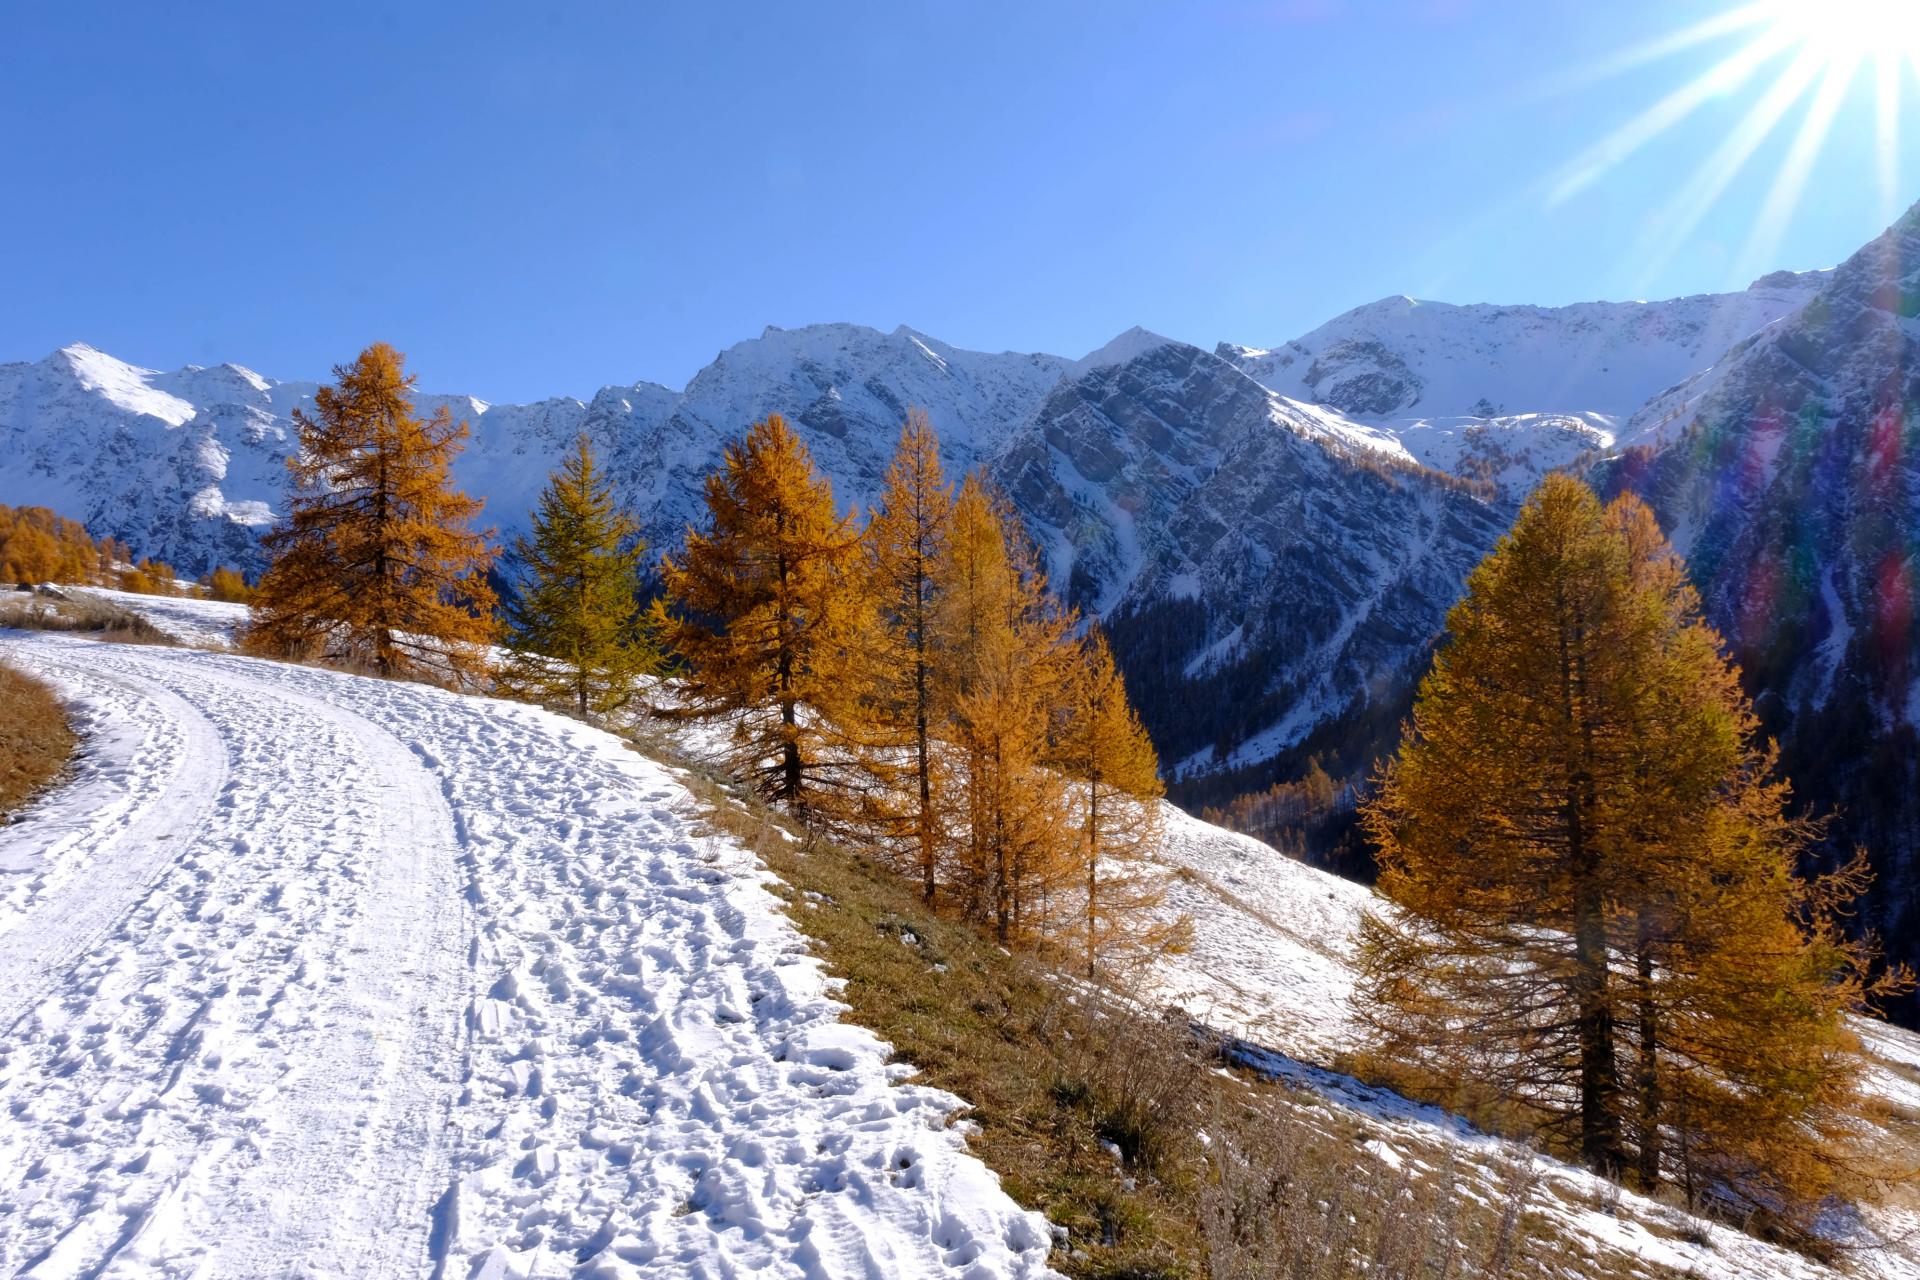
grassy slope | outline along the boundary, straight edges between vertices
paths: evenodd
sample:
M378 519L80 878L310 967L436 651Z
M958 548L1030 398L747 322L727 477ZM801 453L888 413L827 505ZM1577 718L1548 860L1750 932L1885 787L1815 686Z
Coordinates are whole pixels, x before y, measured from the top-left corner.
M845 849L805 843L736 789L690 766L687 776L714 826L755 851L781 880L795 920L842 979L850 1018L884 1036L924 1082L967 1100L974 1147L1017 1199L1067 1230L1053 1263L1073 1277L1344 1277L1658 1277L1671 1274L1624 1255L1604 1256L1555 1233L1551 1223L1524 1209L1535 1184L1526 1166L1515 1163L1492 1185L1439 1148L1399 1163L1378 1158L1353 1117L1310 1094L1231 1069L1184 1020L1169 1020L1051 971L1032 957L1007 954L971 928L924 905L907 878Z
M0 664L0 822L26 802L60 773L77 744L56 696L44 684L12 668Z

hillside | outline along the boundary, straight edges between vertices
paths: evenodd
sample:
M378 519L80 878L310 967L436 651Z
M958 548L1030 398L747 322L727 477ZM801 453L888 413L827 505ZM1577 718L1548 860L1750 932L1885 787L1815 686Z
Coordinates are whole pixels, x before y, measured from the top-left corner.
M34 1098L24 1113L50 1121L76 1107L75 1088L138 1102L93 1104L116 1125L142 1118L144 1141L192 1132L163 1126L208 1108L217 1134L320 1084L286 1072L305 1034L358 1044L353 1028L420 1009L465 1012L477 1035L461 1068L473 1098L454 1105L448 1182L458 1209L454 1256L499 1257L503 1276L545 1257L617 1257L638 1275L669 1267L673 1242L702 1223L750 1259L756 1231L797 1202L783 1198L813 1164L784 1165L765 1130L886 1118L832 1167L848 1171L835 1239L897 1250L884 1274L932 1274L904 1226L917 1193L972 1206L954 1227L1008 1243L984 1275L1021 1274L1023 1226L938 1119L955 1100L926 1089L893 1089L898 1104L872 1110L898 1072L862 1033L836 1026L819 970L769 908L768 888L812 914L853 908L814 891L801 898L768 879L737 842L686 828L695 807L675 777L598 733L525 707L203 654L114 649L13 638L5 646L80 692L97 726L123 723L81 785L113 799L48 805L48 835L108 866L156 804L169 824L258 822L275 794L236 777L284 750L288 777L340 777L336 837L293 865L274 861L292 848L271 819L234 870L213 876L200 850L233 837L210 827L146 894L110 877L83 910L102 914L129 900L147 903L169 950L111 964L81 958L87 1001L145 990L143 1035L107 1012L79 1048L34 1036L0 1070L0 1093ZM1144 996L1227 1038L1227 1060L1286 1083L1286 1114L1372 1170L1452 1171L1475 1196L1497 1204L1518 1168L1528 1168L1528 1219L1568 1274L1728 1280L1910 1275L1920 1205L1897 1201L1844 1230L1855 1251L1842 1271L1635 1195L1346 1074L1353 1044L1351 938L1373 894L1166 806L1160 859L1176 876L1166 911L1194 917L1194 946L1145 974ZM423 978L429 961L379 949L432 947L433 937L383 941L354 907L418 871L384 864L397 842L357 833L394 817L358 771L377 770L393 799L438 812L414 782L440 787L453 825L415 838L446 853L479 949L446 962L460 981L419 1006L370 976L315 990L311 975L338 938L373 947L350 972ZM1872 1091L1889 1109L1879 1141L1910 1152L1920 1145L1920 1036L1866 1024ZM236 606L120 595L113 598L185 638L217 642L244 613ZM854 1175L860 1153L900 1140L915 1125L916 1186L887 1190ZM674 1080L777 1082L783 1075L812 1101L773 1092L753 1100L753 1141L733 1131L728 1089L711 1082L687 1093ZM230 796L198 819L144 752L175 733L198 797ZM417 1034L378 1068L349 1053L328 1089L349 1090L379 1069L386 1089L423 1052ZM264 1061L234 1052L247 1009L274 1007L285 1038ZM245 1208L187 1180L178 1223ZM625 1197L688 1194L695 1212L672 1218L606 1199L619 1187ZM832 1046L826 1058L779 1068L756 1056L766 1044ZM87 1015L85 1003L43 1002L29 1024L50 1034ZM673 1115L668 1151L634 1147L622 1127ZM40 954L0 927L0 961L31 974ZM146 1070L178 1072L175 1088L146 1100L131 1079ZM28 912L79 889L75 875L31 890ZM113 1214L129 1213L161 1178L131 1176ZM159 1226L134 1232L134 1257L168 1257ZM762 962L779 985L778 1019L759 997ZM715 1194L693 1204L683 1171L696 1166ZM752 1168L772 1169L764 1190L728 1192ZM858 1253L822 1256L817 1274L845 1274ZM42 1173L79 1180L81 1165L46 1156ZM303 823L325 798L291 791ZM317 876L319 888L294 895L273 885ZM67 1234L97 1250L97 1220ZM343 851L359 839L377 855L364 866ZM40 1075L48 1063L77 1063L75 1078ZM673 734L677 749L699 755L700 734ZM358 1169L378 1179L377 1143ZM233 716L265 696L279 709ZM208 1155L210 1165L276 1155ZM16 1128L21 1152L40 1129ZM169 1057L165 1034L192 1048ZM671 1001L641 999L664 985Z
M1836 857L1862 847L1873 858L1877 876L1865 914L1882 932L1894 957L1920 961L1920 801L1905 783L1920 766L1920 616L1914 609L1920 512L1920 218L1918 207L1832 273L1800 312L1740 344L1713 366L1652 401L1629 423L1628 436L1641 443L1604 470L1608 483L1644 494L1686 556L1710 617L1728 639L1803 801L1835 818L1829 846Z

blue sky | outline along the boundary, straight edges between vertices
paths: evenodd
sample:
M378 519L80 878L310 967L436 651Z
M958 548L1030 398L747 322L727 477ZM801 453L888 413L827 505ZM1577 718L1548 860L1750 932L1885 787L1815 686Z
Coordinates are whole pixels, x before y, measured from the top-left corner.
M1608 78L1575 74L1734 1L1295 0L1208 4L685 4L112 5L26 2L8 6L0 82L0 359L30 359L77 339L156 367L234 360L280 378L317 377L376 337L406 349L426 388L515 401L649 378L677 387L722 347L776 325L832 320L911 326L963 346L1082 354L1134 323L1193 342L1280 343L1349 308L1395 292L1469 303L1669 296L1746 284L1756 216L1789 153L1802 101L1689 230L1674 201L1766 94L1769 67L1557 204L1549 194L1575 158L1738 44L1713 40ZM1871 83L1850 85L1770 264L1831 266L1920 194L1920 83L1907 76L1897 180L1878 177Z

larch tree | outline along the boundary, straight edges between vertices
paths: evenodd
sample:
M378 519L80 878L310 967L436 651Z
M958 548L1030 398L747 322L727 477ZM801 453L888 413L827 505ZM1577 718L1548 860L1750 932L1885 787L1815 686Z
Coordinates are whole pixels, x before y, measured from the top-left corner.
M383 676L428 678L448 683L468 682L484 674L496 630L494 594L484 578L496 554L486 534L471 527L483 504L452 486L451 465L469 433L444 407L423 418L413 404L414 377L405 372L401 352L376 342L349 365L335 367L335 383L317 391L313 415L295 410L300 450L288 461L292 479L287 520L265 537L271 564L257 586L243 643L252 652L367 668Z
M565 701L581 716L610 714L630 704L642 678L659 672L663 662L640 607L645 549L636 520L618 505L609 479L598 469L589 437L583 431L540 497L528 535L516 539L517 593L506 602L508 659L500 675L507 691L541 702Z
M1387 1052L1481 1082L1533 1110L1594 1169L1617 1178L1631 1167L1650 1189L1666 1168L1662 1134L1670 1134L1726 1187L1736 1173L1726 1140L1742 1131L1750 1179L1761 1164L1796 1173L1771 1185L1808 1193L1834 1116L1846 1108L1851 1069L1843 1014L1866 1001L1868 947L1843 941L1831 913L1858 884L1858 869L1812 883L1793 875L1809 831L1794 820L1718 636L1699 619L1697 599L1647 511L1630 499L1607 511L1579 481L1556 475L1543 483L1494 553L1474 572L1420 693L1404 744L1363 811L1392 907L1365 922L1356 1006ZM1764 1080L1765 1108L1743 1103Z
M1048 931L1054 891L1063 887L1073 862L1074 836L1063 776L1049 765L1052 736L1064 704L1072 617L1053 601L1016 521L969 475L955 500L947 546L936 568L938 606L933 619L945 732L955 755L954 786L961 796L949 833L962 905L971 917L991 922L1001 943Z
M862 697L857 649L871 632L873 607L856 564L860 535L835 508L830 482L816 471L806 447L778 415L772 415L727 447L722 464L706 481L707 528L689 531L685 550L663 561L664 598L656 614L661 640L685 667L680 704L667 714L724 721L731 727L727 764L766 795L812 826L839 827L866 801L856 752L845 737Z
M1096 977L1103 957L1145 958L1182 945L1191 929L1190 922L1156 922L1152 912L1166 901L1167 873L1150 859L1163 833L1160 799L1164 793L1154 748L1127 696L1125 686L1103 631L1095 624L1086 631L1067 685L1068 703L1054 749L1054 763L1075 786L1081 830L1078 858L1082 875L1081 948L1087 977Z
M936 802L943 789L933 738L937 720L934 621L937 567L947 551L954 495L941 466L937 436L925 412L911 408L903 426L878 509L873 514L866 532L867 569L882 625L872 649L873 677L868 686L872 703L866 717L875 724L880 751L905 751L911 758L903 779L889 769L880 790L903 780L906 790L899 822L887 824L904 829L925 900L933 902L937 889L940 819Z

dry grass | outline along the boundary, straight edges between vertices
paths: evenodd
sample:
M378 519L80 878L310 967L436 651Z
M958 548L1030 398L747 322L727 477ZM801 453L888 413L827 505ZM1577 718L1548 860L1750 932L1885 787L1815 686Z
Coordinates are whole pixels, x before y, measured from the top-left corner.
M0 824L58 776L78 743L55 696L44 684L12 668L0 664Z
M687 765L710 824L755 852L784 882L791 916L840 978L852 1020L877 1032L928 1083L969 1100L973 1147L1017 1200L1066 1230L1052 1262L1070 1276L1125 1280L1184 1277L1200 1280L1494 1280L1565 1275L1568 1259L1587 1252L1526 1207L1534 1191L1530 1163L1518 1162L1491 1185L1484 1170L1458 1171L1444 1149L1421 1150L1398 1171L1362 1148L1369 1134L1355 1115L1246 1072L1232 1070L1183 1017L1165 1017L998 947L964 923L926 907L909 881L857 852L806 840L724 780ZM1581 1257L1577 1274L1595 1277L1657 1276L1636 1259ZM648 753L672 759L671 745L653 740Z
M175 640L140 616L95 597L65 592L59 594L18 592L0 596L0 628L80 633L115 642L175 646Z

